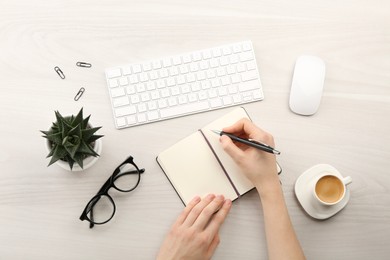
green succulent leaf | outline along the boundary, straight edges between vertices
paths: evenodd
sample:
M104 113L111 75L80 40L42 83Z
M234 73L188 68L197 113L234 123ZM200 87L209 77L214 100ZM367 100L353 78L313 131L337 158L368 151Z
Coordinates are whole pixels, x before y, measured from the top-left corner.
M91 146L86 144L85 142L82 142L79 148L79 152L84 154L93 156L95 157L100 155L98 154L97 154Z
M47 132L49 133L45 136L42 136L46 138L51 142L57 144L61 144L62 142L62 137L61 133L51 133Z
M76 116L71 115L71 116L64 117L57 111L55 111L56 120L48 131L40 131L43 133L43 137L47 139L51 146L51 149L47 157L52 157L49 164L50 165L59 160L63 160L67 162L72 170L74 163L76 163L83 167L83 160L89 156L100 156L93 149L94 142L104 136L94 134L102 127L96 127L92 128L89 124L90 115L83 119L83 109L82 107Z
M77 163L78 163L81 168L83 168L83 162L85 158L84 154L80 153L78 153L74 156L73 160Z
M67 154L67 152L65 148L64 147L59 145L55 145L53 148L53 152L50 152L48 156L52 153L51 157L52 157L50 161L48 166L49 166L57 161L61 159L64 159Z
M72 124L73 126L77 125L81 125L83 121L83 108L81 108L81 110L79 112L76 117L72 118Z
M87 140L90 142L91 143L104 136L105 135L94 135L92 136Z
M82 138L82 132L80 124L78 124L71 129L69 131L67 134L67 136L77 136L81 138Z
M77 152L78 152L81 141L81 139L77 136L67 136L63 141L63 145L67 151L70 157L73 159L76 153Z
M90 114L88 117L83 120L81 125L82 129L86 129L88 127L88 123L90 118Z
M82 132L83 140L88 143L94 142L89 139L94 135L94 133L97 131L102 127L95 127L93 128L84 129Z

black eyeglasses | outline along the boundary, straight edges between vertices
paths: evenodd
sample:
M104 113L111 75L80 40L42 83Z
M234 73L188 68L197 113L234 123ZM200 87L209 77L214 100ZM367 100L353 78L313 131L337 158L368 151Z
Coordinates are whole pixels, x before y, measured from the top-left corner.
M80 220L86 220L90 222L90 228L93 228L94 224L99 225L104 224L111 220L115 213L116 209L115 203L112 198L108 193L109 189L113 187L117 190L123 192L129 192L135 189L138 185L140 183L141 175L146 169L139 169L133 160L133 156L129 156L127 159L116 168L111 176L104 184L98 192L88 203L80 217Z

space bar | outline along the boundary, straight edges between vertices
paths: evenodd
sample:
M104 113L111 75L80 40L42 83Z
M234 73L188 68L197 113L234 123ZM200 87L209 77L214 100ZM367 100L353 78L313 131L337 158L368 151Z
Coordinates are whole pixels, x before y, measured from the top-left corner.
M191 103L163 109L160 110L160 114L161 118L166 118L179 116L188 114L192 114L194 113L203 111L208 110L209 106L209 105L208 101L201 101L203 102Z

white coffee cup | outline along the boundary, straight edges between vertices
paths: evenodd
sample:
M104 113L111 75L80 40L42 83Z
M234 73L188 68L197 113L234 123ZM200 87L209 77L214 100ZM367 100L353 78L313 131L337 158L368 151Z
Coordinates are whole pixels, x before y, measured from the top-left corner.
M346 186L352 182L352 178L350 176L344 177L339 176L329 172L324 172L321 176L317 178L314 186L313 191L314 196L317 201L324 205L331 206L336 204L340 202L345 197L346 191Z

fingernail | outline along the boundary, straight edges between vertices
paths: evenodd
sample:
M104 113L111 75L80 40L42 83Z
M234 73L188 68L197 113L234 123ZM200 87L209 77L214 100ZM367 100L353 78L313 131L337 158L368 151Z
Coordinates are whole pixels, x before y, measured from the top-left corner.
M216 199L220 200L224 200L224 196L223 195L219 195L215 197L217 198Z
M225 200L225 204L230 207L232 205L232 201L230 199L226 199L228 200Z
M215 195L213 194L209 194L209 196L208 194L206 198L211 200L215 198Z
M196 203L200 201L202 199L198 196L197 196L193 198L192 201L194 203Z

